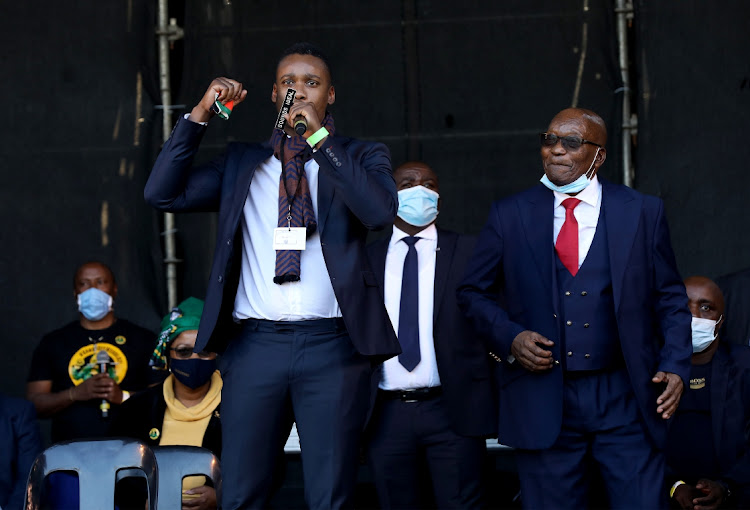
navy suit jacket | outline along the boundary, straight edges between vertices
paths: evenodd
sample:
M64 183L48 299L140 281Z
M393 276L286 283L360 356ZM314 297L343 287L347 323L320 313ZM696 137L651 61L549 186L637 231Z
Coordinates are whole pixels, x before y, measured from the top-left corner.
M744 491L739 491L737 495L745 508L750 504L750 347L731 344L720 341L719 348L714 355L711 371L711 400L712 436L719 466L723 477L735 483L744 484Z
M388 150L384 145L329 135L324 145L312 155L320 168L317 199L318 209L318 227L324 259L349 335L357 351L378 360L387 359L401 351L387 316L374 275L368 264L365 249L367 229L376 230L391 225L397 210L397 195ZM232 314L240 273L242 237L240 225L243 208L256 167L272 155L270 145L231 143L223 155L207 164L193 167L192 162L206 127L181 118L157 159L144 191L145 200L157 209L174 212L191 211L219 211L217 239L204 308L195 349L222 352L237 330Z
M495 436L497 428L496 398L493 394L490 379L490 359L484 344L478 341L469 323L462 315L456 302L456 291L475 244L475 238L444 230L438 228L434 289L433 334L437 364L445 401L453 431L458 434L468 436ZM390 237L372 243L368 248L368 253L381 287L384 283L386 258ZM378 371L375 383L380 382Z
M524 330L535 331L556 343L551 349L555 360L560 360L559 310L553 239L554 193L540 184L530 189L494 203L459 291L459 304L472 322L488 340L491 350L504 360L499 365L499 442L510 446L527 449L544 449L554 444L561 428L563 408L563 374L560 364L543 373L530 373L517 362L507 362L514 338ZM650 381L658 370L678 374L686 385L690 369L691 345L691 316L687 306L687 296L675 263L662 201L600 178L602 186L602 216L606 224L615 312L623 356L643 420L650 435L658 447L663 446L667 424L656 412L656 399L664 388Z
M34 461L43 448L34 406L31 402L18 398L13 398L0 394L0 505L3 509L14 510L24 508L24 498L27 479Z

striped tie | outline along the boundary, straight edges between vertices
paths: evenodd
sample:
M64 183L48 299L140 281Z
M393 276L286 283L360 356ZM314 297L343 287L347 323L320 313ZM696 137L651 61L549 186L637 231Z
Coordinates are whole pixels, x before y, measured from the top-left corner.
M275 156L282 162L282 170L279 186L278 213L278 227L306 227L308 238L317 230L317 224L312 203L312 199L305 171L305 164L312 156L311 150L305 139L300 135L287 136L285 132L275 129L271 141ZM299 281L301 274L301 250L277 250L274 283L281 284L290 281ZM335 132L332 117L328 113L322 122L331 135Z

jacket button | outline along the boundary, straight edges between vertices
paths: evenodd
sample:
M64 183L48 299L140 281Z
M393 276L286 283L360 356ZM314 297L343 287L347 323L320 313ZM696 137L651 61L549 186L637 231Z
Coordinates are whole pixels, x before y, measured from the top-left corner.
M590 359L591 355L587 353L583 356L588 359L589 357Z
M589 323L585 323L584 326L584 328L588 328L590 325Z
M570 296L571 294L571 292L570 291L566 291L565 294L565 296Z
M585 296L587 295L587 291L582 291L581 294L581 296Z
M230 246L231 246L232 242L231 238L227 240L227 245Z
M554 363L555 365L559 365L560 364L559 360L555 360Z
M553 313L553 318L557 318L557 314L555 313Z
M568 357L571 357L573 355L572 351L570 351L567 353Z
M566 324L568 326L572 326L572 321L567 321Z
M222 275L219 275L217 279L219 283L222 283L224 279Z

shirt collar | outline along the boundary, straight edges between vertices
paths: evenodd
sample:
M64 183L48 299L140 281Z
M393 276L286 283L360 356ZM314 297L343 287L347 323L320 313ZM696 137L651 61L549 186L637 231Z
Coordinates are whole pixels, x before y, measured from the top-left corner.
M591 183L574 197L594 207L597 207L601 198L601 184L598 180L598 176L594 175L590 182ZM564 200L571 197L571 195L554 191L553 191L555 199L554 204L555 208L561 205Z
M425 240L436 241L437 239L437 232L435 224L433 223L416 234L415 236ZM393 225L393 231L389 245L392 246L399 242L402 239L410 235L400 229L395 225Z

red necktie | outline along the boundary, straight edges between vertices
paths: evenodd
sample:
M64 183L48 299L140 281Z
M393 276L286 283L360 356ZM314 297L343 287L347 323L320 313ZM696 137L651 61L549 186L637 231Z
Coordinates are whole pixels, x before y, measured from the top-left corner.
M566 214L564 223L559 233L555 246L556 251L561 261L573 276L577 275L579 258L578 235L578 224L574 214L574 208L582 201L575 198L567 198L561 203L566 210Z

